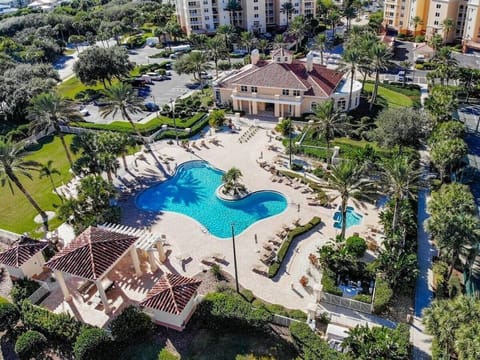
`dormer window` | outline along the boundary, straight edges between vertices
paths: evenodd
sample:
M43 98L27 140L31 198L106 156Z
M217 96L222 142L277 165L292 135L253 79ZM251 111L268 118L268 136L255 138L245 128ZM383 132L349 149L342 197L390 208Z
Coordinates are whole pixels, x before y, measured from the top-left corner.
M241 86L241 90L240 88L241 92L247 92L248 91L248 87L246 86Z
M300 90L293 90L293 96L300 96Z
M277 62L280 63L281 61L281 57L277 57Z
M256 86L252 86L251 88L251 92L253 93L257 93L258 91L257 87Z
M289 89L282 89L282 95L287 96L289 96Z

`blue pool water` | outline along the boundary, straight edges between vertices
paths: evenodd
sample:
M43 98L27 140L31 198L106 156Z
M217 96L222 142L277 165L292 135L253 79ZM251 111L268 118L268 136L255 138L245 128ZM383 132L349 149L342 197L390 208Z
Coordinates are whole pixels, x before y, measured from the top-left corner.
M346 224L346 228L350 228L348 227L358 225L362 222L363 218L363 215L356 212L355 211L353 207L349 206L347 208ZM333 218L335 222L334 223L334 227L338 229L341 229L342 225L342 216L341 211L336 211L334 214Z
M136 206L142 210L158 212L167 211L180 213L188 216L196 220L212 234L220 238L227 238L231 236L231 222L235 223L235 233L239 234L251 225L259 220L279 214L287 208L287 200L282 194L272 191L257 191L238 201L227 201L219 199L214 192L220 186L223 172L210 166L205 161L190 161L179 166L174 176L166 181L153 186L139 194L136 200Z

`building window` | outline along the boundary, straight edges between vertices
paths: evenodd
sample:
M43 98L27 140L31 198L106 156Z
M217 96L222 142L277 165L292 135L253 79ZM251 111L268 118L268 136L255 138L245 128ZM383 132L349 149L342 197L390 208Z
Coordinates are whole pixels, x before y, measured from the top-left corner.
M248 87L246 86L241 86L241 92L247 92L248 91Z
M401 26L403 26L403 21L400 21L399 24Z
M258 91L257 87L256 86L252 86L251 88L251 92L253 93L257 93Z
M196 2L188 2L188 6L196 6Z
M259 14L254 14L254 18L258 18L259 16Z
M287 89L282 89L282 95L287 96L289 95L289 90Z
M258 11L258 6L254 6L254 10L257 11Z
M277 62L280 63L281 61L281 57L277 57Z
M293 90L293 96L300 96L300 90Z
M342 111L346 109L346 100L342 98L343 99L339 99L337 103L337 110L338 110Z
M204 10L205 13L209 13L209 9L207 8L205 9Z
M315 112L317 105L317 103L316 102L312 102L311 105L311 109L310 107L311 112Z
M434 25L438 25L440 23L438 21L434 21Z
M437 9L441 9L441 4L437 4L436 7Z
M288 57L284 57L284 61L287 62L288 61Z

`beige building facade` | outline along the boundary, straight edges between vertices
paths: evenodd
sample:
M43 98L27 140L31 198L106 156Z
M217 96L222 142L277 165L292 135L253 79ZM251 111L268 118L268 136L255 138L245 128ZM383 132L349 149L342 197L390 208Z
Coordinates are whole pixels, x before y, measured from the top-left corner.
M176 8L178 20L184 31L189 35L193 33L214 33L218 26L227 24L236 26L247 31L262 33L267 32L267 27L284 26L287 24L287 15L281 12L281 7L285 0L237 0L237 10L233 11L228 9L232 2L228 0L176 0ZM316 0L291 0L294 11L290 15L290 22L296 15L315 15L316 9Z
M271 53L272 61L261 60L257 49L251 53L252 64L244 67L238 72L225 78L214 84L215 97L217 104L230 104L234 111L240 111L250 115L256 115L282 117L299 117L306 113L312 113L316 105L329 100L333 100L337 109L344 112L349 108L350 80L346 78L344 73L326 68L325 66L313 63L313 56L309 55L305 62L294 60L291 52L283 49L279 49ZM354 80L352 92L352 102L350 109L358 107L360 100L361 85L358 81Z

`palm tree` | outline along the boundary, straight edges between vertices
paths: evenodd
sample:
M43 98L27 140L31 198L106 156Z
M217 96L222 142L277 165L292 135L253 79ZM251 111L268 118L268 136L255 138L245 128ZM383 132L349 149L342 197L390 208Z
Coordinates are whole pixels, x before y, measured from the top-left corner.
M244 187L239 181L240 179L243 175L239 169L235 167L230 168L227 172L223 174L222 179L225 188L228 192L232 191L234 195L240 193L238 192L244 189Z
M250 53L252 47L255 42L256 39L253 33L245 31L240 34L240 42L242 46L246 48L248 53Z
M408 73L410 68L412 65L412 63L410 61L406 60L401 62L400 61L400 65L403 70L404 70L405 74L403 78L403 87L405 87Z
M257 47L262 54L265 54L267 49L270 47L270 44L268 40L264 39L260 39L257 43Z
M347 20L346 29L348 31L350 30L351 22L351 20L355 18L357 16L357 12L354 6L347 6L343 11L343 15L346 19Z
M290 26L286 32L294 38L295 38L295 52L299 51L298 50L298 46L304 38L307 31L307 24L304 18L300 16L299 16L294 19L294 20L290 25Z
M332 33L333 38L335 38L335 32L336 26L341 17L340 13L336 10L332 10L334 11L330 11L327 16L327 20L330 24L331 25Z
M174 66L175 71L179 74L185 73L188 74L193 74L194 78L198 80L202 80L201 73L205 71L210 69L211 67L208 61L208 54L201 52L192 52L187 55L182 56L181 58L177 60Z
M61 130L61 125L65 125L72 121L79 121L84 120L73 103L63 98L56 92L44 92L46 93L41 93L31 99L31 105L28 110L28 116L31 120L30 127L32 132L37 134L48 131L52 127L55 133L60 139L71 168L73 163L71 156L65 141L64 136Z
M350 198L358 200L371 200L373 195L377 194L376 187L370 179L364 176L364 169L361 165L350 160L345 160L336 165L334 165L331 172L328 176L328 182L330 188L337 191L341 200L342 227L341 232L341 238L345 239L347 216L347 205Z
M317 105L314 110L314 114L308 116L308 119L313 121L312 127L317 130L325 137L327 148L327 163L330 164L330 143L334 138L336 134L343 133L345 128L345 115L335 110L334 100L329 100Z
M229 52L230 48L231 50L231 44L236 34L235 29L232 25L224 24L225 25L220 25L217 29L217 34L223 35L225 43L225 46Z
M450 18L446 18L443 22L442 24L444 33L445 33L445 37L444 42L447 43L449 39L449 35L452 30L453 30L455 25L453 20Z
M315 38L315 46L320 52L321 63L323 66L324 62L324 52L326 48L327 38L325 33L319 33Z
M442 36L438 34L435 34L429 39L428 44L428 45L434 49L436 53L438 51L443 43L443 41Z
M286 27L288 28L290 16L294 11L295 10L291 1L287 1L283 3L282 4L280 8L280 13L285 14L287 22L286 23Z
M394 209L392 225L392 232L395 232L399 217L400 208L399 205L405 198L413 198L416 196L416 192L421 174L419 170L415 168L414 162L406 155L402 155L394 158L384 160L381 165L382 170L381 174L381 178L383 185L387 193L394 201Z
M25 160L24 150L22 144L15 144L10 140L0 136L0 184L4 186L8 184L13 194L12 182L21 191L30 203L40 215L43 222L44 230L48 232L48 216L40 207L20 181L17 174L32 179L31 171L37 171L39 166L38 162Z
M277 34L274 38L273 48L275 49L282 48L285 46L285 39L283 35L284 34Z
M215 66L216 76L218 78L218 64L219 60L224 59L229 57L228 51L222 38L218 35L208 39L206 43L206 46L209 57L213 60Z
M355 79L356 70L359 63L362 59L362 54L357 48L353 47L348 47L343 54L343 58L346 64L350 71L351 76L350 83L350 90L347 111L349 111L352 107L352 102L353 86Z
M376 43L370 50L370 55L372 68L375 72L375 81L370 104L369 108L371 111L376 100L380 78L379 77L381 71L387 69L390 65L390 59L392 55L390 51L385 44L381 43Z
M57 192L55 184L53 179L53 175L61 175L60 171L57 169L53 167L53 161L51 160L47 160L49 161L45 164L41 165L41 167L39 170L39 178L41 179L47 176L50 181L52 188L52 189L58 196L63 203L63 199L59 193Z
M128 121L139 140L144 142L147 149L149 148L147 143L131 118L131 114L136 114L143 111L143 99L139 97L135 94L134 90L130 85L120 82L104 90L104 94L107 101L107 105L103 107L100 113L103 119L112 114L114 118L119 112L123 119Z
M234 27L237 25L236 22L236 18L237 12L238 12L242 10L241 4L239 1L235 0L228 0L228 2L224 10L229 11L230 25Z
M414 26L414 35L417 35L417 30L418 26L422 24L423 22L421 18L418 16L414 16L416 17L413 17L411 21L412 21L412 25Z

